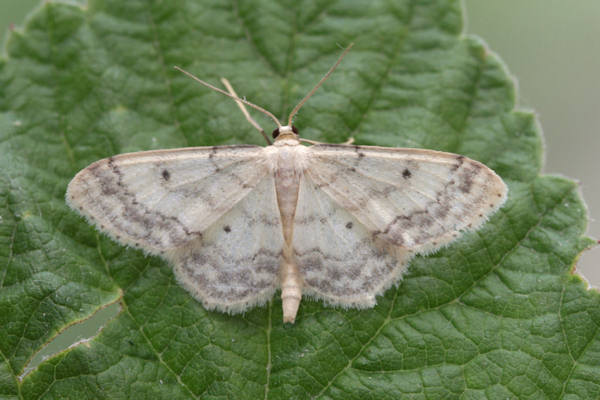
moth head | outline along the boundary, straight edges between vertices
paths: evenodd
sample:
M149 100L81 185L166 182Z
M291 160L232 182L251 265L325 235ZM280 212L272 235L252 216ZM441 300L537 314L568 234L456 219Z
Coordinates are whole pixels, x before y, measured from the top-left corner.
M276 141L284 139L298 139L298 129L293 125L290 126L288 125L284 126L282 126L277 128L272 132L272 136Z

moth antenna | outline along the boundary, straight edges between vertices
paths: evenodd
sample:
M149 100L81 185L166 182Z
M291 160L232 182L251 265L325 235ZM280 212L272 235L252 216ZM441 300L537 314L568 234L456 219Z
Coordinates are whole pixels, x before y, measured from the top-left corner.
M265 109L246 100L240 98L227 92L212 85L200 79L189 72L177 66L174 66L175 69L183 73L194 80L203 85L213 90L232 98L238 102L240 102L252 107L268 116L274 120L279 128L283 127L276 117L271 113Z
M329 70L314 87L295 107L290 114L288 120L288 126L292 126L292 121L294 116L304 104L316 91L329 77L341 62L344 57L353 46L355 43L351 43L341 54L336 62Z
M269 145L273 144L272 143L266 134L264 130L250 115L242 102L241 102L236 99L236 103L246 118L249 123L260 132ZM231 85L229 81L225 78L221 78L221 82L225 85L229 93L237 98L237 94Z

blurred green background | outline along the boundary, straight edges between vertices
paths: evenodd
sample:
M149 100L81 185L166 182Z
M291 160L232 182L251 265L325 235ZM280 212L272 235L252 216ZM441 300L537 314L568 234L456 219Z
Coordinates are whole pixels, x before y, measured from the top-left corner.
M546 148L545 172L564 175L578 180L589 209L589 235L596 238L600 237L600 222L595 220L600 213L600 181L598 177L600 142L600 48L600 0L579 0L575 1L555 0L465 0L466 32L482 37L493 51L497 52L506 63L510 72L517 78L520 87L519 102L521 107L533 109L538 113L544 131ZM40 0L0 0L0 32L4 43L11 23L18 28L23 22L27 13L38 4ZM600 247L584 252L579 261L577 268L595 287L600 287Z

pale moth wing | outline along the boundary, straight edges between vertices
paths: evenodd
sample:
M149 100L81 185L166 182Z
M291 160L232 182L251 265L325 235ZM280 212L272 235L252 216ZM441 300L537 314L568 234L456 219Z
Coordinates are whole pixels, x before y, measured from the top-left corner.
M398 281L406 265L408 254L404 248L391 246L378 239L369 228L322 189L322 183L314 180L306 172L300 181L297 207L294 221L293 250L299 273L303 279L303 294L323 300L328 304L362 308L375 306L376 296Z
M223 146L151 151L123 154L97 161L78 173L69 184L66 195L67 203L115 240L127 245L141 248L149 253L160 255L186 245L190 241L202 237L204 231L243 198L268 174L269 170L264 158L264 148L257 146Z
M311 146L305 175L339 205L359 220L371 233L373 237L415 253L426 253L437 249L453 240L464 230L477 228L505 202L507 189L501 178L485 165L461 155L423 149L333 145Z
M322 300L329 304L362 308L374 306L378 295L399 281L410 260L415 254L432 252L449 243L464 231L478 228L506 200L507 188L500 178L485 165L460 155L428 150L323 144L300 138L291 121L298 110L340 63L350 46L321 80L292 111L284 127L272 113L237 96L227 81L223 81L228 91L217 88L176 67L200 83L235 99L250 123L263 134L270 146L221 146L152 151L119 155L95 162L77 174L67 188L66 202L101 230L119 242L163 257L172 263L177 281L208 309L237 313L270 300L277 289L281 289L283 321L294 323L303 293ZM270 116L279 127L272 133L275 141L272 145L261 127L250 116L242 104L248 105Z
M293 248L300 273L304 280L304 292L332 304L347 307L369 307L374 305L376 296L398 280L413 254L434 251L459 236L462 231L477 228L505 202L506 187L500 178L490 169L478 162L459 155L428 150L321 144L312 146L306 150L306 168L301 180L294 229Z
M277 203L273 174L269 173L252 190L231 209L204 231L202 236L191 241L185 246L165 255L172 262L177 279L205 308L234 313L242 312L252 306L262 304L272 298L279 285L279 272L284 242L282 232L282 225Z

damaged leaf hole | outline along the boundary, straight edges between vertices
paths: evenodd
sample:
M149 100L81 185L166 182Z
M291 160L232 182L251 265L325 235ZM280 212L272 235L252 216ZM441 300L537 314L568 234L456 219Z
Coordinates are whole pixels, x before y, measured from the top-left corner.
M99 335L106 325L120 313L121 309L120 302L115 300L115 302L101 307L88 317L80 320L66 327L47 342L31 357L29 361L24 367L19 379L21 381L31 372L35 370L41 363L70 348L85 345ZM45 313L41 315L42 319L47 314Z

